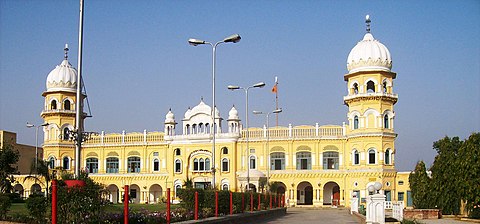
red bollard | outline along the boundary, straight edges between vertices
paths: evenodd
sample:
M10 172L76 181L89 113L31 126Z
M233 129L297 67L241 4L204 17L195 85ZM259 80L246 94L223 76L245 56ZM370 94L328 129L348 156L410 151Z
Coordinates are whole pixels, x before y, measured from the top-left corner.
M242 213L245 209L245 201L244 194L242 191Z
M261 209L261 196L262 195L258 194L258 211L262 210Z
M57 224L57 180L55 179L53 180L52 181L52 224Z
M218 217L218 191L216 191L215 194L215 217Z
M230 215L234 214L233 213L233 196L231 191L230 193Z
M128 224L128 218L129 214L128 216L129 199L129 186L127 185L125 185L124 190L125 190L124 195L124 224Z
M253 211L253 192L250 192L250 209L252 213Z
M197 220L198 220L198 192L195 192L195 204L194 215L194 219Z
M170 188L167 188L167 209L166 213L167 211L166 218L167 224L169 224L171 220L171 216L170 199L171 201L170 194Z
M272 196L273 195L269 194L270 198L270 201L269 206L271 210L272 208Z
M285 193L282 197L282 207L285 207Z

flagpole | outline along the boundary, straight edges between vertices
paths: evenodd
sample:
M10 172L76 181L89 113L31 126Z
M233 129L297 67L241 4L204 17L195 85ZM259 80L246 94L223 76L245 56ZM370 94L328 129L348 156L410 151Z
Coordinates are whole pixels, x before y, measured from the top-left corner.
M276 95L276 110L278 110L279 109L278 104L278 78L276 75L275 80L275 85L277 86L276 89L275 93ZM276 125L278 128L278 118L279 114L277 112L276 114Z

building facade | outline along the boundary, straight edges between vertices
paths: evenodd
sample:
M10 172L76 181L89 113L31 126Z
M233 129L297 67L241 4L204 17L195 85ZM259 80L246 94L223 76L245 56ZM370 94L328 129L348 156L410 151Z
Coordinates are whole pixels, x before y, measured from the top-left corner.
M225 122L219 112L201 100L199 104L186 111L179 121L172 111L168 111L165 117L163 132L118 133L108 134L102 132L84 143L81 158L82 167L95 180L106 185L111 193L110 198L112 202L119 202L125 185L130 185L130 193L135 203L156 203L163 197L167 188L175 190L182 187L187 179L193 180L194 187L203 188L211 186L215 174L215 187L235 191L265 191L268 182L277 182L279 192L285 193L288 205L339 206L349 206L350 200L354 195L364 200L368 194L367 187L375 182L383 183L382 192L387 196L387 200L402 200L409 204L408 173L398 173L395 168L395 140L397 135L394 130L395 116L394 106L398 99L393 87L396 73L392 72L392 61L389 50L372 36L368 27L367 32L351 51L347 60L348 73L344 75L347 92L343 103L348 107L347 120L341 125L322 126L317 124L310 126L265 127L245 129L236 108L232 107ZM64 61L47 76L44 107L41 115L47 125L44 129L44 159L50 161L51 168L60 168L73 171L75 162L75 147L68 135L68 130L74 130L75 121L76 83L76 70L70 65L66 52ZM215 151L212 150L212 138L215 134ZM211 115L212 111L216 113L214 123Z

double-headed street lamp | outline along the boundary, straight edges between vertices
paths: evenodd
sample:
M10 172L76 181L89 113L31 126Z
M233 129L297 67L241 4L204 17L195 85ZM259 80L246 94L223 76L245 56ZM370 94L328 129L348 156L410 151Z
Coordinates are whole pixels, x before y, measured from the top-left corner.
M267 157L267 187L269 183L270 173L269 174L271 164L269 142L269 115L273 113L273 114L277 114L282 112L282 109L280 108L267 113L265 113L261 111L253 111L253 114L258 115L266 114L266 139Z
M35 128L35 161L35 172L38 173L38 130L40 127L44 127L49 125L49 123L44 123L40 125L37 125L31 124L27 122L26 125L27 128Z
M249 173L250 167L250 158L249 139L249 134L248 129L249 125L248 118L248 90L252 88L262 88L266 85L264 82L260 82L246 88L242 87L233 85L228 85L228 89L233 91L234 90L243 89L245 92L246 99L245 104L246 104L245 109L246 122L245 120L246 128L246 147L248 152L247 155L247 188L245 189L249 190L250 188L250 171Z
M206 44L212 46L212 102L213 100L212 107L212 127L213 132L212 137L212 161L213 165L212 172L213 177L212 180L212 187L215 188L215 174L216 170L215 165L215 137L217 130L215 120L215 111L216 107L215 94L215 76L216 54L216 48L219 44L226 43L235 43L240 42L241 38L239 34L234 34L225 38L221 41L214 43L216 44L202 40L191 38L188 41L188 43L193 46L201 45Z

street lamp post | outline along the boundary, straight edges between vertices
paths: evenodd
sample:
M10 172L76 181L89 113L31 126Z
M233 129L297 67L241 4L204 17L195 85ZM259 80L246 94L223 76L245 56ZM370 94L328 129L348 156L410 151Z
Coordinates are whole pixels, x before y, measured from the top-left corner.
M267 157L267 187L269 183L270 173L270 168L271 164L270 157L269 138L269 115L273 113L273 114L277 114L282 112L282 109L280 108L267 113L265 113L261 111L253 111L253 114L257 115L266 114L266 139Z
M40 127L44 127L49 125L49 123L44 123L40 125L37 125L31 124L27 122L26 124L27 128L35 128L35 161L35 172L38 173L38 130Z
M216 48L219 44L226 43L235 43L240 42L241 38L239 34L234 34L225 38L221 41L219 41L214 44L203 40L192 38L189 39L188 42L190 45L195 46L206 44L210 45L212 48L212 99L213 103L212 104L212 131L213 131L212 138L212 161L213 165L212 170L212 187L215 188L215 174L216 170L215 165L215 137L217 130L215 120L215 110L216 106L215 95L215 78L216 52Z
M246 100L245 102L246 106L245 111L246 115L246 122L245 120L246 126L246 147L248 152L247 155L247 188L245 189L249 190L250 188L250 171L249 173L250 167L250 154L249 143L248 120L248 90L252 88L262 88L266 85L264 82L260 82L246 88L242 87L233 85L228 85L228 89L233 91L234 90L243 89L245 92Z

